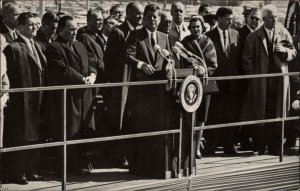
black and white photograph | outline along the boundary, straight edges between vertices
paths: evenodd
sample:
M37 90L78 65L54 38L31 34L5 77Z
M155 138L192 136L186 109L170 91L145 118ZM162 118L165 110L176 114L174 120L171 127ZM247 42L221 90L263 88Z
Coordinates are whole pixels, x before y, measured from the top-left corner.
M300 0L4 0L0 1L0 191L67 191L71 190L102 191L204 191L279 190L300 191Z

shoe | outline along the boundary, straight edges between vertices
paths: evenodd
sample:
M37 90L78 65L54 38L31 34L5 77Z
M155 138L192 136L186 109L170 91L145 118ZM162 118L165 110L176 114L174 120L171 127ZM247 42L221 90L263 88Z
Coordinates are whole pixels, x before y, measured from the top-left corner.
M197 150L196 155L196 159L201 159L202 157L202 156L199 150Z
M237 155L238 154L236 149L234 146L229 148L224 147L223 150L224 150L224 154L233 155Z
M30 175L26 178L30 181L44 181L47 179L45 177L37 174L32 174Z
M23 185L27 185L28 183L27 179L25 175L26 174L22 174L20 175L15 179L13 181L14 183Z
M129 167L129 163L127 159L127 157L124 157L122 160L122 168L128 168Z

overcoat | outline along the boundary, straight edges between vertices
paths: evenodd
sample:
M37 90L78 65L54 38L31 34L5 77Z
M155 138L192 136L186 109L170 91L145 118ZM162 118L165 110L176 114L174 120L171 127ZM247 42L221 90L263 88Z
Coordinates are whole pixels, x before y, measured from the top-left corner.
M48 64L49 74L49 85L80 85L84 84L83 77L86 77L93 73L97 74L96 69L90 65L88 54L84 46L81 42L75 41L72 50L68 43L59 36L56 41L52 42L46 49L46 56ZM92 105L92 94L91 89L76 89L67 91L66 105L67 115L67 138L79 138L90 129L95 129ZM60 90L52 93L53 126L57 128L55 132L57 138L61 138L63 124L62 93Z
M270 63L269 62L269 55L267 45L267 39L265 35L264 25L257 30L253 33L249 34L246 40L246 44L243 55L243 63L242 67L246 74L264 74L268 73ZM242 109L242 113L241 118L243 121L250 120L258 120L265 119L265 108L268 97L266 96L267 92L267 78L257 78L255 79L251 79L248 91L246 95L245 102ZM286 116L286 113L289 109L289 77L285 76L282 81L277 85L279 86L276 99L276 103L272 103L277 106L276 113L274 117L279 117ZM291 61L296 55L296 51L294 47L291 48L286 48L286 54L283 56L275 52L274 54L274 65L276 69L282 73L288 73L288 62L286 61ZM274 32L273 48L275 44L284 41L288 41L292 46L293 42L292 39L288 31L284 28L276 24ZM283 82L285 82L285 87L283 87Z
M8 143L14 145L22 143L26 141L39 141L40 112L42 104L42 92L25 92L23 93L10 93L10 100L7 107L4 131L4 143ZM21 36L20 36L4 49L4 53L7 59L7 73L10 83L10 88L19 88L40 87L47 83L45 75L47 66L46 65L46 59L42 52L41 46L37 43L35 43L35 47L39 56L42 68L36 63L32 52L29 47Z

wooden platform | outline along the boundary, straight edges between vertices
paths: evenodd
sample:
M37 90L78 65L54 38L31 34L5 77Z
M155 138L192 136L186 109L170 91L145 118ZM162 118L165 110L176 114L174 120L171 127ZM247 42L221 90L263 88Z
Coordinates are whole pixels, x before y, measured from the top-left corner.
M250 152L241 152L235 157L230 157L225 155L220 151L213 157L207 157L197 160L197 169L196 174L191 177L184 177L177 179L164 180L152 179L148 179L141 177L131 176L127 169L95 169L91 175L86 175L76 176L70 175L68 178L67 190L98 190L96 191L109 190L118 191L124 190L128 191L139 190L170 190L174 191L179 190L264 190L295 190L300 189L299 182L299 171L300 167L299 162L299 147L295 147L284 156L284 161L280 163L278 157L269 155L255 156ZM31 182L27 185L5 184L1 185L2 190L61 190L61 184L59 179L51 178L47 181L43 182Z

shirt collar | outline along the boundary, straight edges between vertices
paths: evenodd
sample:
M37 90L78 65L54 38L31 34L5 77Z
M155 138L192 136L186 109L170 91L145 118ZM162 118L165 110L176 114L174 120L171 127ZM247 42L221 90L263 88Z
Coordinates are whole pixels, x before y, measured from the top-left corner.
M184 23L182 23L179 25L174 22L174 24L176 28L176 29L180 29L180 28L185 30L183 31L186 31L186 27L185 27Z
M274 31L274 27L272 30L268 29L264 26L264 30L265 29L267 33L272 32L273 34Z
M254 32L256 30L253 30L248 24L247 26L250 31L250 32Z
M5 25L7 28L10 34L11 34L16 31L14 30L16 29L11 29L10 27L5 24Z
M108 38L105 34L102 33L103 39L104 37L105 42L107 42Z
M218 31L221 37L223 37L223 30L218 27L220 26L217 26ZM225 30L225 35L228 36L228 30Z
M156 36L156 31L157 33L156 29L154 32L152 32L146 28L147 32L149 37L151 37L151 33L155 33L153 34L155 38Z
M126 21L130 30L133 31L135 29L131 23L127 20Z
M26 37L21 34L20 35L22 38L26 43L28 45L31 47L31 40L33 40Z

